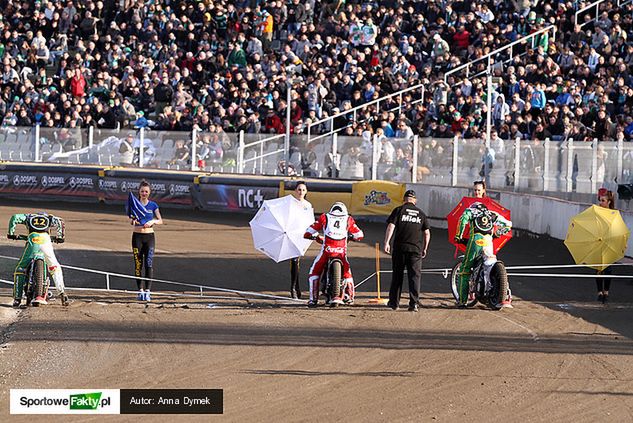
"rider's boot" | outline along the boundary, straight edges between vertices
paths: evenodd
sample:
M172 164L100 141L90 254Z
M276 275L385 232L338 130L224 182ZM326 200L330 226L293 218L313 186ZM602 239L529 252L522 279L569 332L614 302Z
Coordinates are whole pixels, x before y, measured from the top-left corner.
M43 305L47 305L48 303L45 296L38 296L34 299L33 299L32 303L34 306Z
M21 298L19 299L14 299L13 301L13 305L11 305L15 308L19 308L21 304Z
M69 299L67 295L63 292L60 295L61 302L62 306L69 306Z

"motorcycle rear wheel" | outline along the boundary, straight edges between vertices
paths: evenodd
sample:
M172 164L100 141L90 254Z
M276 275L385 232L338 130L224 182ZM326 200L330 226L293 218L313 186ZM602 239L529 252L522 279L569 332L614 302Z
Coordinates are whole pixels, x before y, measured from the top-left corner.
M501 308L502 303L506 300L508 295L509 289L509 285L507 273L504 263L498 260L493 266L491 270L490 277L491 282L494 286L498 287L498 293L497 298L491 298L491 304L493 308L497 309Z

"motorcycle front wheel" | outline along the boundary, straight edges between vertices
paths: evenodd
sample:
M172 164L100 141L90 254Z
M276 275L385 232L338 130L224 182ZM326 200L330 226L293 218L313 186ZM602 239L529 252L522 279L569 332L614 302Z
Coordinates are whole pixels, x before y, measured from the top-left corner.
M331 300L335 298L342 298L342 263L338 260L332 260L329 266L328 271L328 294ZM331 303L332 306L336 306L339 304Z
M451 291L454 297L456 302L459 303L459 272L462 262L463 261L458 261L454 266L451 272L450 280L451 286ZM472 295L469 288L469 301L466 302L467 307L473 307L477 303L477 299Z

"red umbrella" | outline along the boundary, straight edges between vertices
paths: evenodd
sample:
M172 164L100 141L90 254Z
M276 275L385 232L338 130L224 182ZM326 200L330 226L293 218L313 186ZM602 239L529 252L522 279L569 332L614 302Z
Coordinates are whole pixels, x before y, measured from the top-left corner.
M500 205L489 197L480 198L468 197L463 197L459 204L447 215L448 229L448 238L450 243L456 246L459 251L466 251L466 245L455 242L454 238L457 231L459 220L465 210L474 203L479 202L484 204L488 209L497 213L501 216L510 221L510 210ZM506 234L493 239L494 252L495 254L511 239L512 235L511 231ZM469 229L467 224L465 234L469 234Z

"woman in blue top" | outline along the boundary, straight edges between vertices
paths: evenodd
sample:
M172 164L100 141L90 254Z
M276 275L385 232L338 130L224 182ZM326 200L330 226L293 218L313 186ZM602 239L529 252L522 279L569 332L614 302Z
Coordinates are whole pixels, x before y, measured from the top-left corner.
M153 259L155 247L154 225L163 224L158 205L154 202L149 200L150 191L150 185L147 181L141 180L139 187L139 198L141 203L147 210L147 215L141 220L147 223L141 224L137 219L129 219L133 228L132 245L135 267L135 276L142 277L142 268L145 267L145 278L153 278ZM151 281L137 279L137 286L139 290L137 299L143 301L150 301Z

